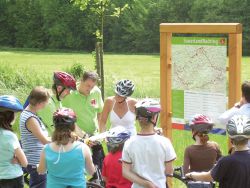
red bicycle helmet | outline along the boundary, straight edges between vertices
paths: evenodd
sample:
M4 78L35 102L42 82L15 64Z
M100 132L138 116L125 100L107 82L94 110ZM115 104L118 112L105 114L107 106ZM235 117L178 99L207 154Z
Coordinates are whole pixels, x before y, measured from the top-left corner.
M54 82L56 85L60 85L73 90L76 90L76 82L75 78L71 75L65 72L57 71L59 72L54 72Z
M207 133L211 131L214 125L213 121L208 117L202 114L197 114L193 116L190 121L189 124L190 127L193 131L201 133Z
M53 117L53 121L55 125L71 125L75 123L77 118L76 119L76 115L75 113L72 109L68 108L62 108L58 109L55 113L54 111Z

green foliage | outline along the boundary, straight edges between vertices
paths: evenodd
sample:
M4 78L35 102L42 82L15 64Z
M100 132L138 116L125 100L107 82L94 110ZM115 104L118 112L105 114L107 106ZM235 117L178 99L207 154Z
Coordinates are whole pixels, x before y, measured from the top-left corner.
M74 76L74 78L78 80L79 79L80 79L83 74L84 70L85 72L85 68L82 64L78 63L73 64L71 67L70 66L67 70L66 68L66 72L67 72L72 75Z
M0 0L0 45L4 46L29 48L52 49L84 50L91 51L95 48L96 40L102 40L104 34L104 47L105 51L120 52L159 52L159 24L166 22L171 23L194 22L201 23L205 22L218 23L236 23L238 22L243 24L243 55L250 55L250 21L250 4L249 0L241 0L240 3L236 0L188 0L90 0L38 0L34 1L28 0Z

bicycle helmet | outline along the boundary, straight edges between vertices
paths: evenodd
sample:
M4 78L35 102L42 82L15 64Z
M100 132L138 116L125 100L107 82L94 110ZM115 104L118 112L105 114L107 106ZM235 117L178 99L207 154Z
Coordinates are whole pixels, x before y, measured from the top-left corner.
M107 139L107 143L110 145L114 146L115 145L119 145L123 143L128 139L130 138L131 134L130 132L123 127L121 126L118 127L120 128L116 127L115 129L109 131L109 132L106 138Z
M54 124L59 125L57 124L62 125L71 125L75 123L77 118L76 119L76 115L75 113L72 109L68 108L62 108L58 109L55 113L54 111L53 117L53 120Z
M135 106L136 110L135 111L137 117L139 117L152 118L154 115L159 113L161 109L159 102L152 99L144 99L144 100L137 102L137 104Z
M3 95L1 96L0 97L0 111L9 111L16 112L21 111L23 110L23 106L17 98L13 96L9 95Z
M118 81L115 88L115 93L120 96L123 97L128 97L132 95L134 91L135 85L134 87L134 83L131 80L125 79Z
M55 85L60 85L66 88L73 89L71 90L76 90L76 82L74 77L69 74L65 72L57 71L59 72L54 72L54 81Z
M206 134L211 131L214 125L213 121L208 117L202 114L198 114L194 115L191 119L189 123L190 128L195 132L202 133L206 133Z
M234 139L235 138L250 138L250 118L244 115L234 115L229 121L227 125L227 131L229 135L229 137Z

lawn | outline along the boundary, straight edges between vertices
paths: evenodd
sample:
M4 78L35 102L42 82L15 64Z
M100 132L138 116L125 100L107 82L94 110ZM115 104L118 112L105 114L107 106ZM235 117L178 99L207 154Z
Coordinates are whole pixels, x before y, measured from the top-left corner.
M131 79L135 82L136 86L135 92L133 96L137 98L148 97L160 98L160 59L159 55L135 55L113 54L105 54L104 59L105 85L105 97L113 95L113 87L115 82L120 79L125 78ZM43 81L32 82L31 86L34 86L38 83L44 83L48 88L50 85L50 81L53 71L58 70L64 70L76 63L80 63L84 65L87 70L94 69L94 59L91 54L83 53L69 53L47 52L40 52L18 51L10 50L8 51L0 51L0 68L7 67L12 71L23 72L27 74L22 77L30 77L31 80L36 78L37 79L41 78ZM185 147L193 142L191 138L191 133L186 131L181 131L173 130L173 143L178 157L174 164L178 166L182 164L183 158L183 152ZM250 80L250 58L245 56L242 60L242 69L241 80ZM211 140L213 140L219 143L224 154L227 154L227 137L218 135L210 135ZM10 89L0 80L0 94L7 94L14 92ZM26 95L27 96L29 90L21 90L15 91L14 94L21 98L23 103ZM42 78L46 76L46 80Z

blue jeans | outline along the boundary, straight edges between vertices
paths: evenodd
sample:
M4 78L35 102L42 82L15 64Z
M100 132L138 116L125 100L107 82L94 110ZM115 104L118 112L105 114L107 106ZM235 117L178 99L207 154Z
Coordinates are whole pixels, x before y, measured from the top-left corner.
M21 176L16 178L10 179L0 179L0 188L22 188L24 187L23 176Z
M26 170L30 175L30 180L29 184L30 188L46 188L46 180L47 176L46 174L40 175L38 174L36 165L28 165L26 169Z
M211 183L205 182L189 182L188 184L188 188L212 188L212 187Z

